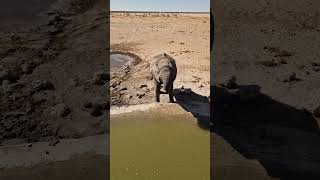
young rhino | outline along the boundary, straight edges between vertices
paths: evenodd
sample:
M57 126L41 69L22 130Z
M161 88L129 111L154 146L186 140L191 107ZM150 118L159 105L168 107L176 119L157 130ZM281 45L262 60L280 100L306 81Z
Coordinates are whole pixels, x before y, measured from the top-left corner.
M176 78L177 73L177 69L176 64L174 59L168 55L164 53L153 57L153 58L150 63L150 69L155 85L155 98L156 102L160 102L160 93L165 94L169 94L170 102L174 102L173 95L173 83ZM163 84L163 88L166 92L161 92L160 90L161 88L161 84Z

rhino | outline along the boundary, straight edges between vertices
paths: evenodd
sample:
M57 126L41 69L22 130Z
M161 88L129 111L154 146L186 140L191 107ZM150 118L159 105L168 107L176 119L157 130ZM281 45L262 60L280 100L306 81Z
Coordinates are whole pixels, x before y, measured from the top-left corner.
M160 94L169 94L169 96L170 102L174 102L173 95L173 83L176 78L177 73L177 69L176 64L174 59L165 53L163 53L153 57L150 63L150 70L155 86L155 100L156 102L160 102ZM161 92L161 85L163 85L163 88L165 92Z

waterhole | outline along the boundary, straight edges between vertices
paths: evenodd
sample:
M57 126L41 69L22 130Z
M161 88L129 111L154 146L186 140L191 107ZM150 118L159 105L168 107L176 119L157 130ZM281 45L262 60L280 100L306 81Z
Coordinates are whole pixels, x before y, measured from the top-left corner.
M130 65L136 61L135 58L128 55L118 53L114 53L110 55L110 65L111 71L116 71L120 70L123 66L128 65Z
M115 117L111 117L110 146L111 180L168 180L172 179L195 180L210 180L210 136L209 132L198 127L195 119L188 114L184 115L171 115L160 113L148 113L145 112L129 116Z

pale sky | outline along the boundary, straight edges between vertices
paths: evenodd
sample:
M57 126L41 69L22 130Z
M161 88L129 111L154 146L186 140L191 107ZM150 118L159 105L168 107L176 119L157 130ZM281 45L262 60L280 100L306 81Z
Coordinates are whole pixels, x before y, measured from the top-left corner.
M210 0L111 0L110 3L111 7L111 11L158 11L177 12L209 12L210 4Z

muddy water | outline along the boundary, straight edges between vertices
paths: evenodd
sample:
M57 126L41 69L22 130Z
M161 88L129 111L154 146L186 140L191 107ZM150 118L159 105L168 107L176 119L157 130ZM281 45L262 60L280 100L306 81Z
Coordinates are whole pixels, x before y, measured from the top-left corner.
M126 55L120 54L118 54L114 53L116 54L111 54L110 57L110 67L111 71L116 71L120 69L125 65L128 65L134 62L134 59L131 57Z
M142 113L134 115L111 117L111 145L110 149L111 171L111 180L173 180L177 179L190 180L209 180L210 176L210 135L208 131L203 130L198 127L196 121L190 115L173 115L149 113Z

